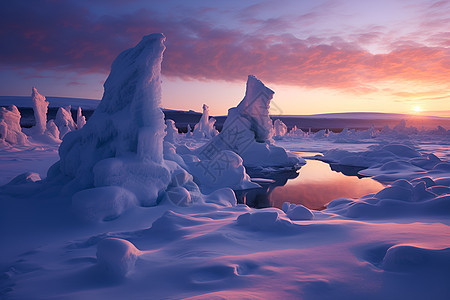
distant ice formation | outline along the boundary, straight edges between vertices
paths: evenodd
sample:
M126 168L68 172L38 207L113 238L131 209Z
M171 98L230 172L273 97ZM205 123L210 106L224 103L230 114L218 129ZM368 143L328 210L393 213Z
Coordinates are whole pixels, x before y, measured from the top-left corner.
M169 119L167 120L166 121L166 132L165 141L169 142L173 144L177 142L179 134L178 135L178 130L175 125L175 123L173 120Z
M44 133L46 129L47 119L47 115L48 107L49 103L44 96L38 93L37 89L33 87L32 90L32 96L34 115L36 124L33 128L35 134L39 134L40 135L44 134Z
M11 105L9 108L0 107L0 140L8 143L14 145L24 145L28 144L28 140L26 135L22 131L20 125L20 120L21 116L19 111L15 105Z
M287 127L280 119L276 119L274 122L274 139L280 139L286 135L287 131Z
M71 106L67 106L69 107L60 107L57 112L56 116L55 121L54 121L58 128L60 133L59 138L62 139L67 133L71 131L76 130L76 125L72 117L71 110Z
M77 129L81 129L86 123L86 118L82 115L82 111L81 106L79 106L77 112L77 123L76 125Z
M204 138L209 139L217 135L218 133L219 132L215 129L214 125L216 121L214 118L210 118L209 115L209 108L205 103L203 106L203 113L200 120L195 126L193 132L193 136L196 138Z

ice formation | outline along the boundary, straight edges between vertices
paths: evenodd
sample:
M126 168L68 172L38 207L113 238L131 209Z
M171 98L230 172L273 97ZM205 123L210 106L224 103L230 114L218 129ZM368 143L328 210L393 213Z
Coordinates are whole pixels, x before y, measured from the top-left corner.
M173 144L177 142L179 134L178 135L178 130L175 125L175 122L172 120L168 119L167 121L166 119L166 132L165 141L169 142Z
M13 145L24 145L28 144L28 140L26 135L22 131L20 125L20 120L21 116L19 111L16 106L12 105L9 108L0 107L0 140L1 140Z
M72 117L71 110L71 106L67 106L69 107L61 107L58 109L56 117L54 121L58 128L60 133L58 138L62 139L67 133L71 131L76 130L76 125Z
M274 92L268 88L259 80L255 76L249 75L248 78L245 96L238 106L233 108L229 109L227 118L224 123L222 131L209 142L196 152L201 160L210 160L223 150L229 150L238 154L243 160L244 167L272 167L288 169L297 169L300 165L306 163L303 159L285 151L283 148L273 145L273 128L269 113L270 102L273 96Z
M193 136L192 129L189 123L187 126L187 130L186 137L191 137Z
M286 135L287 131L287 127L281 120L277 119L274 122L274 139L280 139L284 136Z
M158 195L167 188L171 178L170 171L163 162L164 117L159 107L161 102L161 84L160 74L162 57L165 47L163 43L165 37L161 34L152 34L144 37L138 45L121 53L115 60L112 65L110 74L104 85L104 94L101 102L90 119L82 129L73 131L66 135L60 148L60 161L49 170L49 177L57 177L59 173L71 178L65 189L71 193L89 188L94 202L97 189L112 186L117 186L126 189L135 195L141 205L149 206L157 203ZM75 193L74 199L78 198Z
M112 64L111 72L104 85L104 94L101 102L90 119L82 129L67 133L59 149L60 160L49 169L48 176L49 181L63 179L67 181L63 191L72 195L73 209L78 214L97 222L116 218L136 203L142 206L152 206L166 200L181 206L188 206L195 202L202 201L203 197L191 176L182 168L187 168L186 164L176 152L173 144L178 133L172 120L168 120L168 134L164 142L165 131L164 116L160 108L161 100L161 66L165 37L161 34L152 34L144 37L138 45L121 53ZM233 176L239 180L238 184L242 185L243 176ZM244 174L243 167L235 169ZM214 191L223 186L215 187ZM236 167L230 164L229 168Z
M193 132L193 136L196 138L205 138L209 139L217 135L218 131L215 129L214 125L216 121L214 118L210 118L209 115L209 108L205 103L203 106L203 113L200 120L195 126Z
M76 125L77 129L81 129L86 123L86 119L82 114L82 110L80 106L79 105L77 112L77 121Z
M45 130L46 130L47 116L48 107L49 103L43 95L39 94L37 90L33 86L32 91L32 96L34 115L36 124L33 128L35 134L39 134L40 135L44 134Z

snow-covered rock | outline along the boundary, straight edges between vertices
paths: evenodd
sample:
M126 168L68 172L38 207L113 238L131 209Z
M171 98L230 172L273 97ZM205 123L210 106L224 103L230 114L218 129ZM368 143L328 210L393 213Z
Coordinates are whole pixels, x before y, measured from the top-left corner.
M19 111L16 106L12 105L9 108L0 107L0 139L10 144L15 145L27 145L28 141L27 137L22 131L20 125L20 120L21 116Z
M214 118L210 118L209 115L209 108L205 103L203 106L203 113L200 120L195 126L193 132L193 136L196 138L204 138L209 139L217 135L218 133L219 132L215 129L214 125L216 121Z

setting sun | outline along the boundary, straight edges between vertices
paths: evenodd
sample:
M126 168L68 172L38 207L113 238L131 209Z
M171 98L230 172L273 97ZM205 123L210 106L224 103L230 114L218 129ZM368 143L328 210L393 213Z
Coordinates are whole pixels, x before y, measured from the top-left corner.
M422 108L418 105L416 105L412 107L412 109L414 113L418 113L422 112Z

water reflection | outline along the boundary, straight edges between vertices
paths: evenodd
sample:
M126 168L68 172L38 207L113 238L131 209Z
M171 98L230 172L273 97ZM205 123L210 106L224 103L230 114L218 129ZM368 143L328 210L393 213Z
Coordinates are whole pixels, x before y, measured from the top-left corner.
M321 161L311 160L307 160L307 164L302 167L298 172L288 172L273 174L270 176L254 176L262 174L252 174L251 169L249 172L251 177L268 177L272 179L272 182L258 182L263 188L240 191L236 191L236 195L240 203L245 203L254 208L273 207L281 208L284 202L289 202L297 204L301 204L311 209L319 210L323 209L331 200L339 198L359 198L365 195L377 192L383 188L382 184L370 178L359 176L356 174L362 168L357 168L339 165L330 165Z

